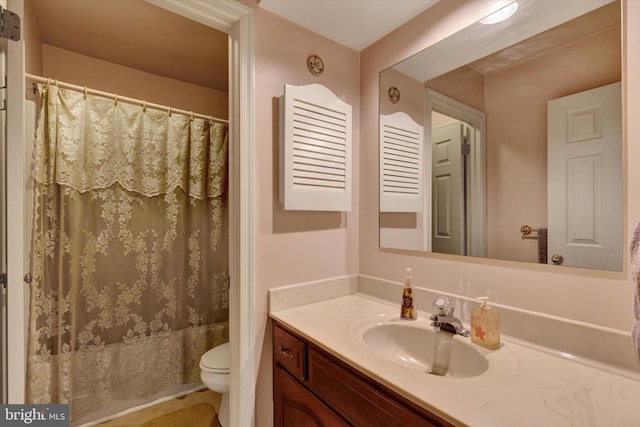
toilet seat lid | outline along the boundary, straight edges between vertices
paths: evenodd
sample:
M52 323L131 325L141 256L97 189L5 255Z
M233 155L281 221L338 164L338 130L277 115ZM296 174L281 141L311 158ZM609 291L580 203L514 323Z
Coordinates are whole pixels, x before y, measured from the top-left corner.
M213 370L229 370L230 366L230 353L229 344L228 342L217 346L207 351L202 357L200 363L202 367Z

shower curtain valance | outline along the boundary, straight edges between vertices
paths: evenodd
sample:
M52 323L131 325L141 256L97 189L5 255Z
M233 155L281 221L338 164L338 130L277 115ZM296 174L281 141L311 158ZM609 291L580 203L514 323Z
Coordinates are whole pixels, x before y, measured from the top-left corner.
M108 187L116 183L126 189L149 197L169 193L179 188L191 197L202 200L221 196L226 186L226 162L227 138L209 137L226 134L226 125L180 114L170 114L166 111L147 109L140 105L131 104L58 87L54 84L40 84L39 89L43 99L43 113L39 119L44 126L38 126L38 132L56 139L58 143L50 145L38 144L35 148L35 181L46 185L54 183L70 187L80 192L85 192ZM39 136L38 141L46 140Z

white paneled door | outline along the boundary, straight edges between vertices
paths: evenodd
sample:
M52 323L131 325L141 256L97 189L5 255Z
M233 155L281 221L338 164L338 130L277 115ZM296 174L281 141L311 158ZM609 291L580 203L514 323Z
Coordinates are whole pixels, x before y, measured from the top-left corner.
M432 250L439 253L460 254L465 254L466 235L465 228L465 193L464 158L462 154L462 146L464 142L464 134L465 126L461 121L432 130L432 217L433 223Z
M622 123L621 84L618 82L550 101L548 106L548 263L615 271L622 271L623 260L622 187Z

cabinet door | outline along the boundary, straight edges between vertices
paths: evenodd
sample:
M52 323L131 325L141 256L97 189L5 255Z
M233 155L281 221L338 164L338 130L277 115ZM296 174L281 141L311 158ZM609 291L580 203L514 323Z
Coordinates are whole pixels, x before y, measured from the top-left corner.
M322 398L325 403L339 413L346 420L353 425L371 427L426 427L449 426L451 425L424 410L419 414L408 408L405 404L390 396L391 391L383 390L382 386L364 376L360 376L344 367L336 360L330 360L330 356L325 356L315 349L310 349L308 362L309 374L308 386L315 393Z
M279 366L274 366L274 397L275 427L330 427L349 426L339 416L297 381L295 380Z

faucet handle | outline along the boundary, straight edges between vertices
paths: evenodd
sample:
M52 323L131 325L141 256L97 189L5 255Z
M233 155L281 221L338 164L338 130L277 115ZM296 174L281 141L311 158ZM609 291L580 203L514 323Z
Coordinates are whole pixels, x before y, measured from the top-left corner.
M434 301L433 306L439 310L438 314L443 315L447 315L453 312L453 307L450 307L450 303L448 298L444 296L440 296Z

